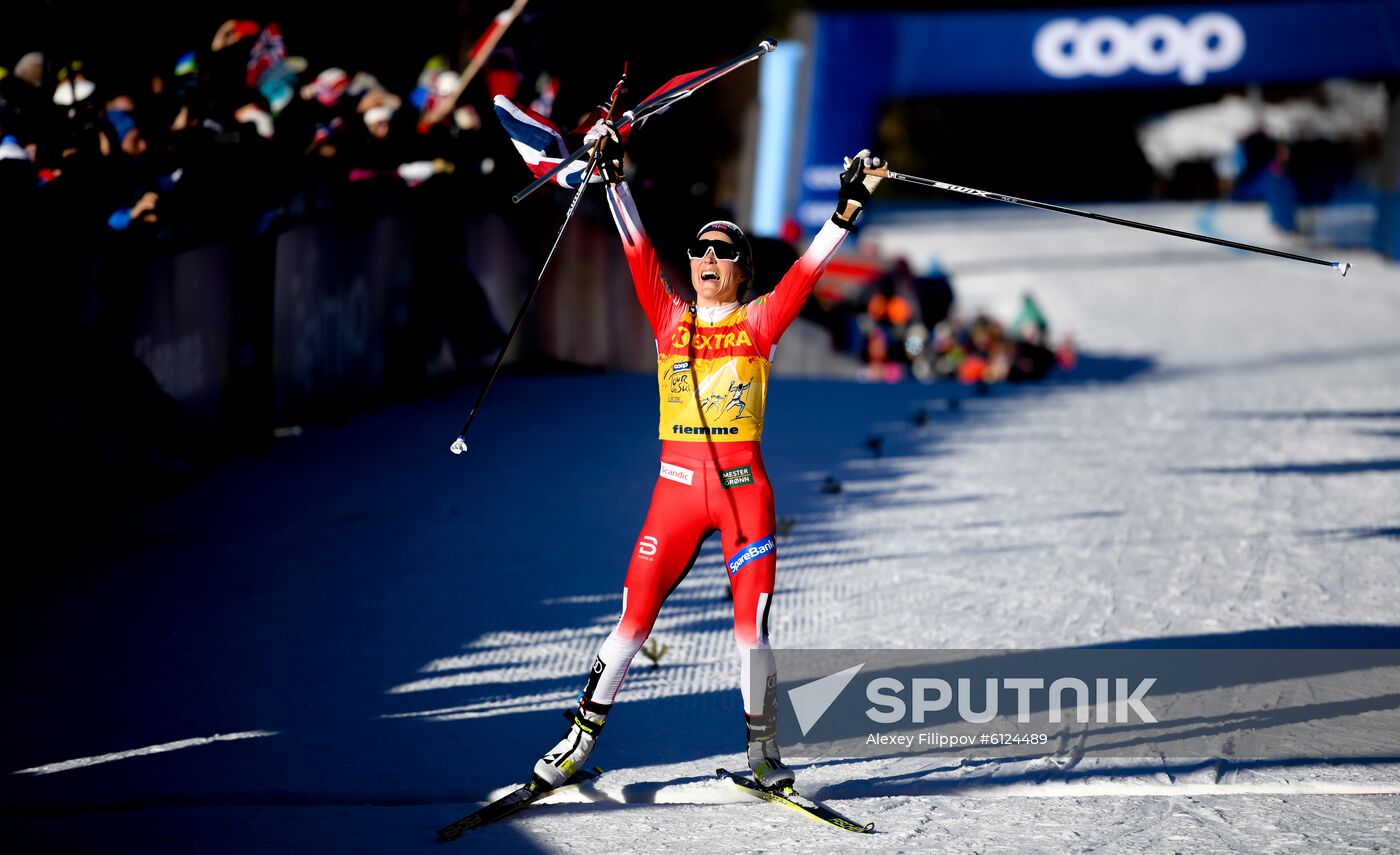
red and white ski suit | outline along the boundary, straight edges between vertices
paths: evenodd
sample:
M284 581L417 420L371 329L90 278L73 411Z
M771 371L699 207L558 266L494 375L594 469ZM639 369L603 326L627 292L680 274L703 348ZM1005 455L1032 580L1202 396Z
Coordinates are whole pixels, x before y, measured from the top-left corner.
M698 309L671 292L625 182L607 188L607 199L621 237L639 301L650 323L656 343L660 409L661 465L650 508L632 553L623 592L623 611L617 626L600 647L584 700L611 706L633 658L648 637L663 603L694 564L703 540L719 530L732 590L736 639L740 652L745 713L760 715L764 689L774 671L767 629L776 565L774 497L759 449L769 372L779 338L797 316L812 287L848 232L828 222L772 292L741 306Z

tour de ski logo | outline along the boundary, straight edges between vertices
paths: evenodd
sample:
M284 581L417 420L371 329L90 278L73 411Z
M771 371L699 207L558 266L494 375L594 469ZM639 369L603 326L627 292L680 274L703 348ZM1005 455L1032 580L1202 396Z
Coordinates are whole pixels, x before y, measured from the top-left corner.
M687 361L679 361L670 366L666 375L669 379L669 391L668 402L675 404L683 403L682 395L693 394L691 363Z
M721 417L728 415L732 421L753 417L747 413L748 406L746 397L753 384L752 380L742 383L732 379L728 385L728 391L707 395L702 405L705 410Z

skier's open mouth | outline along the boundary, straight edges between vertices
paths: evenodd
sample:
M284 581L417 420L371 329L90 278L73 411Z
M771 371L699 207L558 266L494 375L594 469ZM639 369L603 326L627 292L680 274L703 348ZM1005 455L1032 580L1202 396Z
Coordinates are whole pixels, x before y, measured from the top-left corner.
M716 271L704 271L701 275L702 281L718 281L720 277Z

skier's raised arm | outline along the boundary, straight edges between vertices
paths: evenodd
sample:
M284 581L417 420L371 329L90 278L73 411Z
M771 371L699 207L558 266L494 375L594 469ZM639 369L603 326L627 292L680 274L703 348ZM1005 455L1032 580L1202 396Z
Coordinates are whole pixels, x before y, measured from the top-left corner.
M854 224L881 178L867 173L865 169L878 169L887 166L881 158L871 156L869 150L863 150L852 158L845 159L845 170L841 176L837 209L814 238L804 254L796 261L771 293L754 300L749 306L749 316L769 347L775 344L799 313L808 298L815 283L848 234L854 230Z
M606 186L606 194L610 210L619 233L639 301L648 318L656 338L673 325L676 317L685 311L687 303L669 289L655 249L645 231L628 186L624 180L621 161L622 144L616 131L604 120L600 120L585 138L585 142L601 142L603 146L599 170Z

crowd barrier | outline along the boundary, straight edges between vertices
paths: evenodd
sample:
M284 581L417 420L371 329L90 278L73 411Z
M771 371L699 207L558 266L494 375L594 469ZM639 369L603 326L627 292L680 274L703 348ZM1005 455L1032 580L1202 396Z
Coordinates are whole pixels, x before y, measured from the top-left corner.
M209 246L118 261L114 277L127 285L110 290L105 315L122 347L145 365L160 388L174 400L190 428L207 441L272 434L275 429L342 419L377 403L415 394L443 377L486 368L537 275L538 247L525 246L502 216L481 213L435 229L427 249L416 217L399 211L362 222L306 222L243 244ZM532 362L644 373L654 370L656 350L611 221L578 216L570 227L507 362ZM857 364L851 358L833 352L828 332L800 318L783 340L776 375L851 377Z

